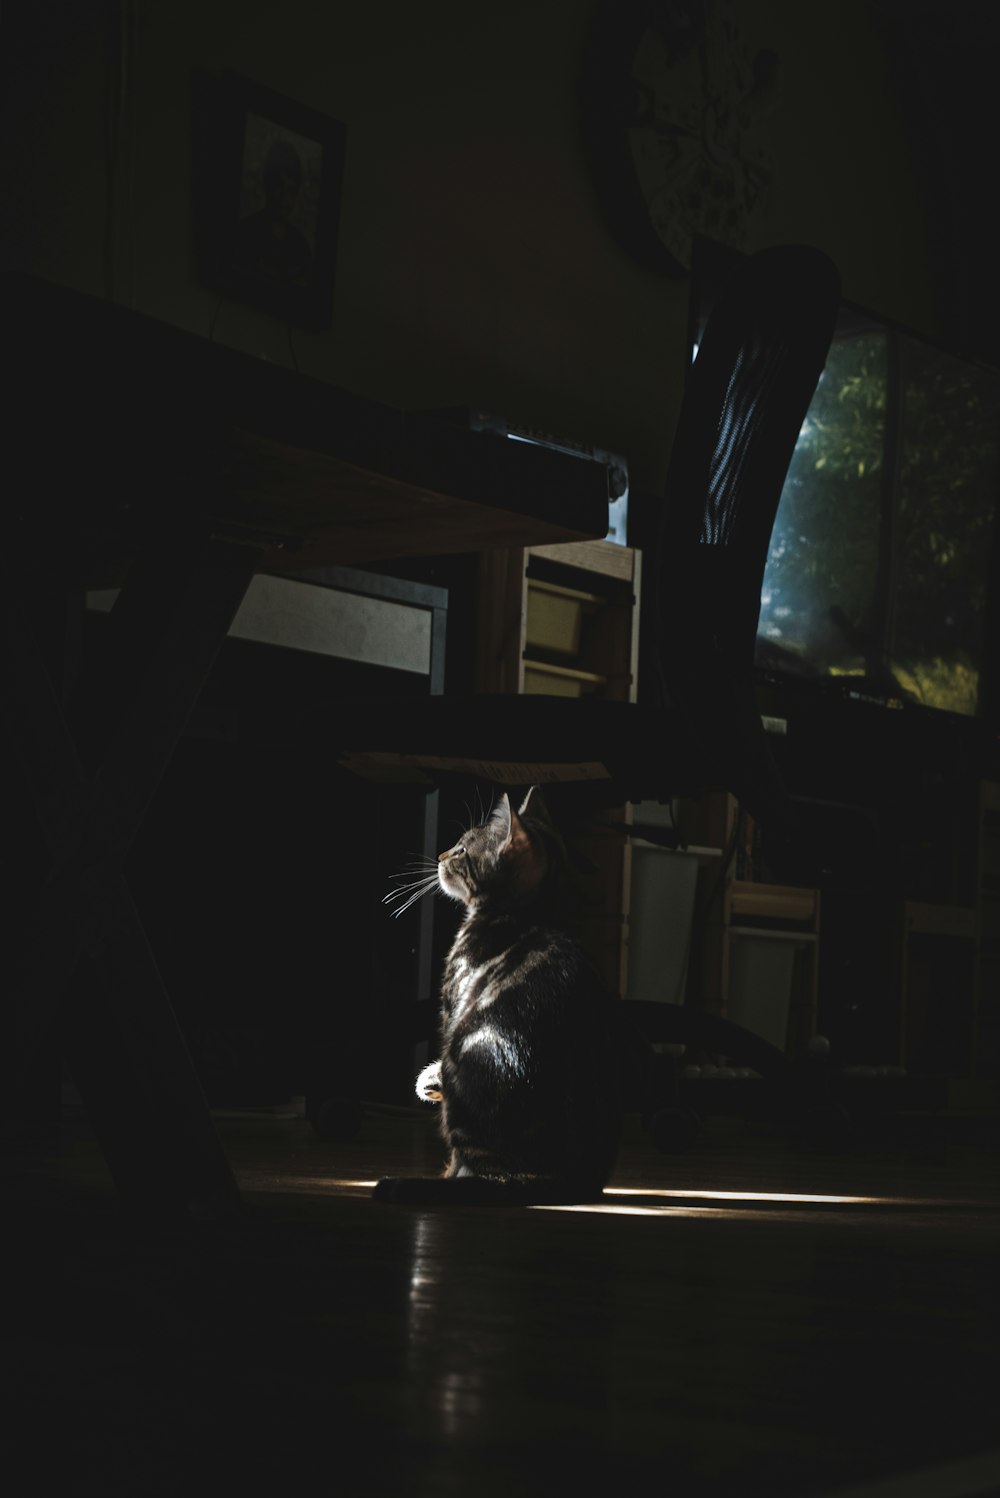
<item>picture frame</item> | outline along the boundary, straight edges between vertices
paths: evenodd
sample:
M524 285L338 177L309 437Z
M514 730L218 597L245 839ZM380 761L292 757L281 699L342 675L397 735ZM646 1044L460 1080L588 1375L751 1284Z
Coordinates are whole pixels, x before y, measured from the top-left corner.
M223 296L247 303L305 329L321 332L331 325L347 127L341 122L236 74L197 72L194 79L193 120L193 170L196 255L202 280Z

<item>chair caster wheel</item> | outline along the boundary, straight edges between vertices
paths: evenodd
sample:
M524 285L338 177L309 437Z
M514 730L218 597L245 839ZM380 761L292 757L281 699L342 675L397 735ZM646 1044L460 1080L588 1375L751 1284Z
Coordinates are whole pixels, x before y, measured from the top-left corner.
M666 1153L686 1150L693 1144L700 1130L700 1120L697 1114L688 1108L676 1106L657 1109L643 1121L645 1130L651 1142L657 1150Z
M364 1110L359 1100L346 1097L323 1098L314 1108L307 1108L307 1114L318 1137L326 1141L346 1142L355 1138L359 1132L362 1124Z

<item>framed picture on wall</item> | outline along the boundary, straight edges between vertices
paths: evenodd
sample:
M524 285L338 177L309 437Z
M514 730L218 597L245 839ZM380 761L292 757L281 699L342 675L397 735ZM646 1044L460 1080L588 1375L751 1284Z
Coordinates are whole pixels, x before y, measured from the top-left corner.
M234 74L197 73L194 94L194 205L199 274L219 293L268 311L295 325L317 331L330 327L347 128L341 122Z

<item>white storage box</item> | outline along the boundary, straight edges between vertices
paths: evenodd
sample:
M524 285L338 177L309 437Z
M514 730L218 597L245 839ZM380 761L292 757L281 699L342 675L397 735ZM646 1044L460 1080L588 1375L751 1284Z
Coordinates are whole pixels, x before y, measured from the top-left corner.
M727 1017L782 1050L786 1048L796 955L808 945L805 938L795 934L752 929L730 931L729 978Z
M699 861L696 855L635 841L632 850L627 998L635 1000L683 1003L691 939Z

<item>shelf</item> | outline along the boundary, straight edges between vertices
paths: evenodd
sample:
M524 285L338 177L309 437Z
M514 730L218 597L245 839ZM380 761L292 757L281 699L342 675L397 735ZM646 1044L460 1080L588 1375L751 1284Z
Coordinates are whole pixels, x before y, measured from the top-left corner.
M589 542L574 542L535 546L527 549L528 558L537 557L588 572L598 573L624 581L635 581L638 553L632 548L601 540Z
M789 942L800 945L817 942L817 933L813 931L778 929L759 926L750 926L734 924L726 928L730 937L738 937Z
M596 673L584 671L576 668L535 661L526 658L524 664L524 677L523 692L527 694L581 697L606 685L608 679Z
M479 561L476 687L478 692L634 702L637 690L639 601L641 584L641 555L633 549L598 541L484 552ZM632 821L628 806L597 812L584 831L574 831L574 843L595 868L587 904L584 942L613 993L626 992L632 849L618 832L602 839L600 822Z
M734 880L729 887L730 915L806 923L815 921L818 910L818 895L816 890L809 888L758 883L750 881Z
M529 578L528 585L529 595L533 592L551 595L560 599L589 604L600 605L606 601L602 595L539 579Z
M977 933L977 913L975 907L951 906L907 901L904 906L904 921L907 934L954 937L974 940Z

